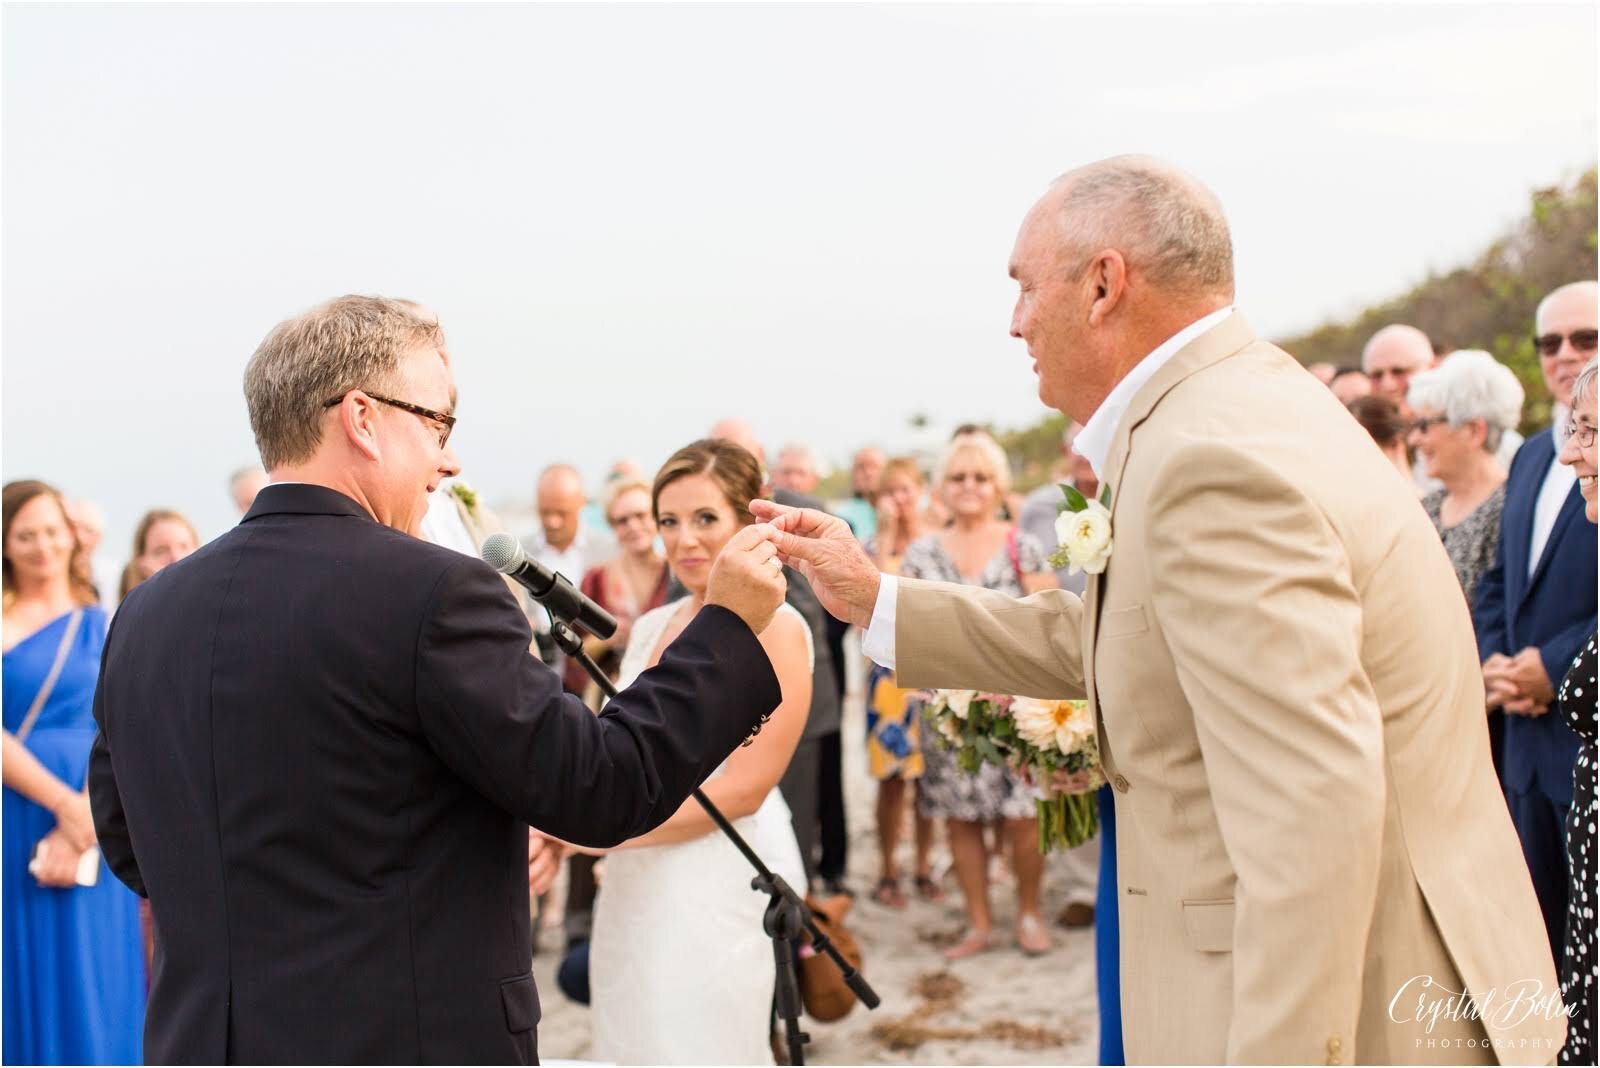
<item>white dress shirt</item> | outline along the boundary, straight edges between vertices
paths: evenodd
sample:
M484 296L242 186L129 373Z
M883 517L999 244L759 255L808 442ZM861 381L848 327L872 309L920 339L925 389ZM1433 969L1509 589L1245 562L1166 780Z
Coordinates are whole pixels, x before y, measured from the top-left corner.
M1138 362L1117 384L1080 430L1073 442L1073 450L1087 459L1098 477L1104 480L1104 470L1115 435L1135 395L1156 373L1188 344L1232 314L1232 305L1209 314L1183 328ZM882 576L872 618L862 640L862 653L888 670L894 670L897 578L887 574Z
M1559 461L1561 442L1558 435L1553 435L1558 457L1551 460L1536 500L1531 529L1528 574L1530 578L1537 567L1563 505L1576 481L1576 474L1573 468ZM1552 428L1564 428L1571 411L1558 404L1554 409L1555 420Z
M551 570L565 576L575 588L579 586L587 570L608 560L617 554L618 546L615 539L580 522L573 540L565 549L554 548L546 542L541 531L532 538L524 540L524 547L530 556ZM549 632L551 624L549 614L528 595L526 601L531 606L530 619L536 631Z
M429 496L427 510L419 525L421 538L434 544L455 550L469 556L478 557L479 553L477 544L462 518L456 499L450 490L455 481L447 478Z

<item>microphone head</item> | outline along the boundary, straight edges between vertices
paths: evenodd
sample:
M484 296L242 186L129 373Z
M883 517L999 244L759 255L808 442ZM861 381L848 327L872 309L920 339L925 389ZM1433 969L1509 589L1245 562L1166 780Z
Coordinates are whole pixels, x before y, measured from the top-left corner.
M518 539L509 533L500 532L491 535L484 540L480 552L481 558L501 574L512 574L525 560L525 553Z

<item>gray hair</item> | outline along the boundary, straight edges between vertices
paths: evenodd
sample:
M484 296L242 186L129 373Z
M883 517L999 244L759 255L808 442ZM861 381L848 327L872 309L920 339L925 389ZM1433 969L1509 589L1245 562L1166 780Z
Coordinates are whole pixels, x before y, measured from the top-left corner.
M404 356L422 343L441 343L439 326L420 317L406 303L377 296L342 296L274 327L249 360L244 377L244 391L251 424L263 465L267 470L311 459L322 442L322 419L327 402L354 389L386 389L393 384Z
M801 459L811 470L816 471L819 466L815 453L807 444L792 442L781 447L776 456L781 461L784 456L793 456Z
M1001 495L1009 491L1012 479L1009 460L1005 452L992 436L985 432L979 431L959 434L951 441L941 455L935 470L935 485L941 485L945 482L948 469L960 456L977 455L988 468Z
M1600 362L1600 357L1591 358L1575 380L1572 392L1572 405L1575 410L1583 400L1592 397L1595 391L1597 374L1597 362Z
M1505 431L1515 428L1520 420L1526 392L1514 372L1483 350L1458 350L1437 367L1418 374L1411 379L1406 400L1413 410L1424 410L1442 414L1453 428L1478 419L1486 423L1485 451L1496 452Z
M1148 155L1124 155L1102 160L1063 175L1056 183L1064 195L1059 220L1063 245L1072 250L1083 265L1100 250L1113 247L1125 254L1131 267L1142 272L1155 286L1195 295L1222 295L1231 299L1234 291L1233 253L1229 229L1220 201L1196 179Z

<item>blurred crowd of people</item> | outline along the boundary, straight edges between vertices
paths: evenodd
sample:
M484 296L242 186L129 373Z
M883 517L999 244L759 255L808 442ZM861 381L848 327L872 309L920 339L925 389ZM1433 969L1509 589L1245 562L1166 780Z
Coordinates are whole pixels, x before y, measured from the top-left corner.
M1454 566L1477 627L1494 756L1569 994L1593 1007L1593 767L1595 737L1592 683L1570 702L1557 697L1569 669L1586 651L1592 677L1596 615L1595 424L1596 285L1588 281L1557 288L1533 310L1533 333L1554 417L1525 440L1519 432L1526 399L1517 375L1482 350L1437 353L1424 332L1400 323L1379 330L1349 367L1310 366L1414 487ZM133 894L98 868L84 785L98 657L118 601L138 584L195 551L201 539L182 513L163 507L144 514L121 566L102 541L104 518L95 504L37 481L4 486L5 1061L90 1063L136 1061L151 938ZM1049 567L1061 481L1094 498L1098 481L1066 432L1053 478L1027 495L1013 490L1011 460L993 435L978 426L961 427L938 456L892 456L870 446L853 455L847 496L819 502L820 463L810 446L791 441L770 454L746 421L720 421L660 468L619 460L592 494L577 467L551 463L533 485L537 527L523 536L528 554L570 579L618 620L615 636L585 639L585 649L614 681L645 671L704 593L706 568L733 531L751 521L743 504L752 494L840 515L886 573L982 586L1019 597L1056 585L1082 593L1085 577ZM1066 909L1047 917L1031 788L994 766L964 773L923 727L918 701L881 668L846 663L846 635L799 574L789 570L787 647L772 654L800 667L763 745L731 757L720 776L729 813L769 839L776 810L792 833L797 879L818 896L861 895L872 903L853 923L890 923L916 900L940 902L952 872L966 921L942 952L952 962L1000 945L989 898L997 877L1015 887L1017 925L1007 941L1029 956L1050 950L1053 926L1085 927L1117 903L1096 895L1115 859L1111 828L1052 867ZM570 997L603 1003L602 982L590 983L589 946L615 960L639 949L603 932L608 857L570 856L558 910L565 937L560 982ZM417 535L475 556L487 536L505 526L459 477L434 492ZM876 787L877 863L870 886L849 884L843 747L859 744ZM633 882L644 872L682 915L713 907L712 869L642 868L632 858L611 876ZM592 710L603 704L598 686L554 645L546 613L513 586L530 619L534 650ZM847 679L864 674L865 738L845 738L842 728ZM661 857L715 831L685 817L685 825L642 844ZM228 486L243 516L268 476L255 466L234 473ZM1573 789L1580 754L1590 771Z

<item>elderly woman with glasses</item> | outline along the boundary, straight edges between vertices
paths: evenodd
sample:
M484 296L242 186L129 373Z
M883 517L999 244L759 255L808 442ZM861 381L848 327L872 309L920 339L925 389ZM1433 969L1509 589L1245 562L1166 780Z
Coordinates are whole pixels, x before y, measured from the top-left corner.
M1600 956L1597 951L1594 911L1598 892L1596 853L1596 769L1600 764L1600 726L1597 722L1597 638L1592 634L1569 668L1557 696L1558 709L1581 742L1573 770L1573 800L1566 820L1569 881L1564 949L1561 972L1562 998L1570 1011L1568 1037L1559 1057L1561 1064L1593 1064L1596 1059L1595 1031L1596 988L1600 983ZM1587 519L1591 525L1597 521L1596 477L1597 473L1597 362L1591 358L1573 384L1572 414L1558 458L1576 473Z
M1514 431L1521 414L1525 391L1513 372L1485 351L1466 350L1453 353L1443 365L1413 377L1406 397L1413 416L1408 428L1408 444L1416 450L1428 477L1444 484L1422 498L1423 506L1443 540L1464 593L1471 604L1479 578L1493 565L1505 498L1506 470L1497 457L1504 436Z

